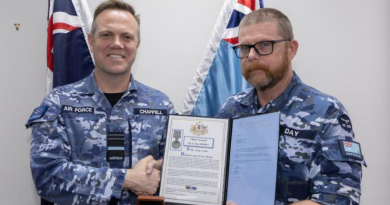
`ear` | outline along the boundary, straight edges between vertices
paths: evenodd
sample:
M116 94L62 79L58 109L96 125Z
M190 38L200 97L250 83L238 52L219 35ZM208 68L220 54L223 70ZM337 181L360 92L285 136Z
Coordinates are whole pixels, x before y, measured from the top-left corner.
M299 46L298 41L294 39L295 40L292 40L289 46L289 59L292 60L295 56L297 52Z
M141 40L140 39L137 43L136 48L138 49L140 45Z
M88 40L90 51L93 52L93 42L94 42L93 38L91 34L88 34Z

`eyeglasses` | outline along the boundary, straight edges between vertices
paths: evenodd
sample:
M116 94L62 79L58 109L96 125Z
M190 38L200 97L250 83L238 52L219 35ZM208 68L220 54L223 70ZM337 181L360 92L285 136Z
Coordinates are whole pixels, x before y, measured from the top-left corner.
M237 57L241 59L246 58L248 57L250 52L251 48L255 48L254 49L258 55L263 56L272 54L274 44L277 43L285 41L292 41L289 39L281 39L283 40L278 40L262 41L252 45L238 45L233 47L234 50Z

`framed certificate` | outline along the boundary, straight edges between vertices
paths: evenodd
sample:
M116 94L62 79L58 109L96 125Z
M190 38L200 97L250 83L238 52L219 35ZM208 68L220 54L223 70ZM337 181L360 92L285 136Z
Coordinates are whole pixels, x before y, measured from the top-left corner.
M170 202L184 204L197 204L201 205L212 204L223 204L224 194L227 152L230 123L229 119L208 118L185 116L171 115L168 122L166 143L160 190L160 196L164 196L166 203Z
M171 115L168 122L166 143L160 190L160 196L164 197L166 204L223 205L228 200L240 205L266 205L273 204L275 199L276 175L278 152L279 124L279 112L257 115L241 118L229 119Z

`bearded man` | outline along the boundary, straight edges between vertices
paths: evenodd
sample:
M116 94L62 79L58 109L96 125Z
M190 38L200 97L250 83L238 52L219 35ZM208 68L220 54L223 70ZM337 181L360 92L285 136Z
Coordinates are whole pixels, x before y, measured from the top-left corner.
M362 171L362 164L366 165L360 149L360 144L356 142L350 118L344 106L335 98L319 91L303 83L293 70L291 62L298 50L298 42L294 38L292 27L288 17L276 9L267 8L255 11L244 17L239 26L239 44L233 47L237 55L241 60L242 74L253 87L230 97L218 112L216 117L241 117L261 113L280 111L280 127L277 184L275 201L276 205L292 204L296 205L311 204L340 204L347 205L360 203Z

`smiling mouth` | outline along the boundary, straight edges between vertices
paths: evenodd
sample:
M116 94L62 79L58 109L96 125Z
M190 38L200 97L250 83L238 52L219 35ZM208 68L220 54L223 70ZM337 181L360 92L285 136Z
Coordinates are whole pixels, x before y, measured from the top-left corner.
M121 59L126 58L124 56L116 54L109 54L108 57L116 59Z

